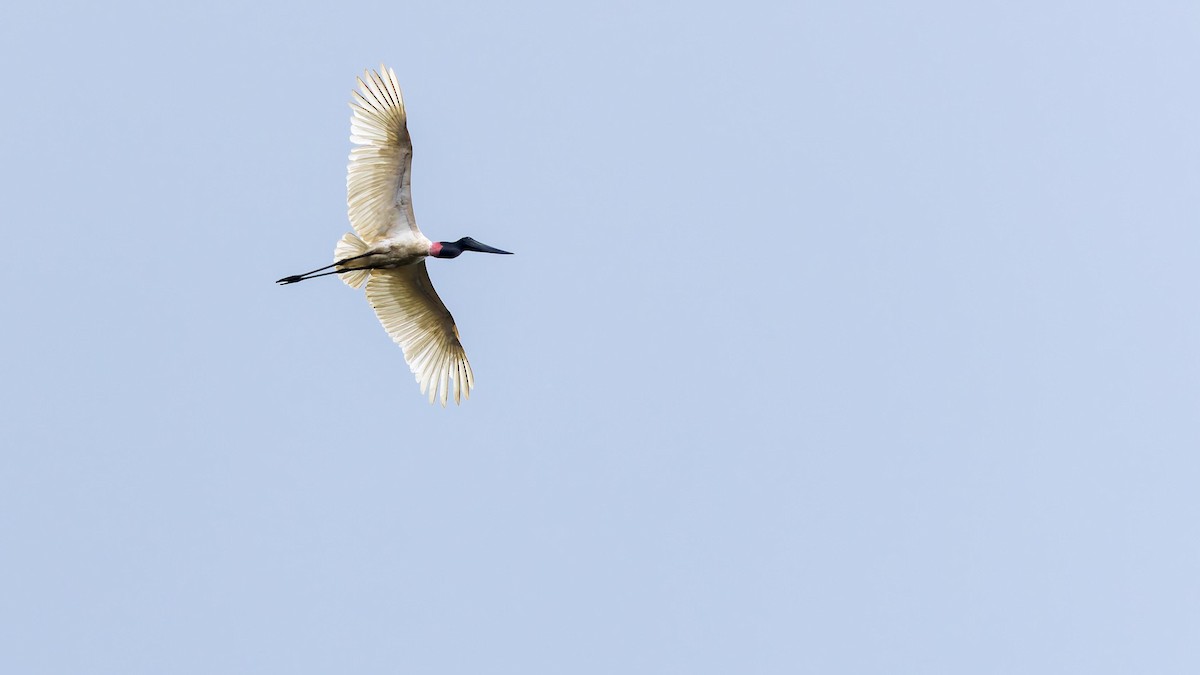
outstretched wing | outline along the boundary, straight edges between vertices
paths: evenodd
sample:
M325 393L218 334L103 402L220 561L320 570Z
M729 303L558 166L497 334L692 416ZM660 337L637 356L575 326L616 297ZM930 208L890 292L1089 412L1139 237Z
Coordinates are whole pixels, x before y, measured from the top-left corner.
M457 332L453 318L438 296L427 273L425 261L397 268L372 270L366 289L366 295L383 326L395 342L401 346L408 364L424 394L427 390L431 404L440 396L442 406L446 405L451 387L455 403L468 396L473 384L473 375Z
M349 219L358 236L370 245L384 238L421 235L413 213L410 182L412 152L411 141L406 125L406 114L401 92L393 71L381 65L379 71L368 71L358 80L359 90L353 92L351 130L351 141L357 145L350 153L347 182Z

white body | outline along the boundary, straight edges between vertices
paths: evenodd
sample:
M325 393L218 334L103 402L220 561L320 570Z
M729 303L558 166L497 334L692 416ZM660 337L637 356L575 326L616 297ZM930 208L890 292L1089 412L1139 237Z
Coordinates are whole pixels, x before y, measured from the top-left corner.
M369 266L382 269L348 271L339 275L346 284L358 288L366 284L366 294L384 328L399 346L423 393L427 392L431 403L439 399L445 407L452 389L455 403L469 396L474 380L453 319L434 289L424 264L432 242L419 231L412 208L410 178L412 151L403 99L393 71L382 66L378 71L368 71L359 81L359 91L353 91L351 141L358 146L351 151L347 177L349 218L355 233L346 233L335 248L335 263L364 254L370 255L337 266L341 270Z

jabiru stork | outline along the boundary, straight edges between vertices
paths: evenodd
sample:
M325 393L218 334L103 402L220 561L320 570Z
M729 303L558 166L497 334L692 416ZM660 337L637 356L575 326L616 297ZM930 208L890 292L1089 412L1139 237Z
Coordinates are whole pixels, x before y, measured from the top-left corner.
M413 211L410 180L412 152L403 99L394 71L381 65L379 71L367 71L358 80L359 90L352 92L351 142L356 145L350 153L347 182L348 215L354 232L345 234L336 245L333 264L309 272L276 280L281 286L336 273L351 288L366 286L366 295L386 331L399 346L423 393L428 392L430 404L439 399L445 407L451 390L456 404L468 397L475 381L453 318L434 289L425 265L425 257L454 258L466 251L511 254L465 236L453 242L431 242L418 228Z

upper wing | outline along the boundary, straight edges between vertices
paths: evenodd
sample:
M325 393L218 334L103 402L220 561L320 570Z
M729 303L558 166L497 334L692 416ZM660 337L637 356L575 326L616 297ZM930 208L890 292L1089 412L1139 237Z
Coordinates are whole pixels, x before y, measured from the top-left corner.
M384 327L395 342L401 346L407 362L421 387L421 393L428 391L431 404L440 396L442 406L446 405L450 387L456 404L468 396L473 384L473 375L457 332L453 318L436 293L427 272L425 261L397 268L372 270L366 289L367 297Z
M385 238L420 234L412 208L410 177L412 153L411 140L406 127L406 114L401 92L393 71L381 65L379 71L367 71L358 81L360 91L354 91L352 103L351 141L357 145L350 153L347 182L349 219L358 236L370 244Z

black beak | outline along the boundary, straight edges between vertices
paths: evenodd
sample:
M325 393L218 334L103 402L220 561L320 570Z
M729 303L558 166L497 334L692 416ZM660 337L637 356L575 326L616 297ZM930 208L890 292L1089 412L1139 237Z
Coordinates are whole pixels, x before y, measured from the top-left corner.
M463 237L457 242L463 250L497 254L513 254L510 252L506 251L483 244L469 237Z

